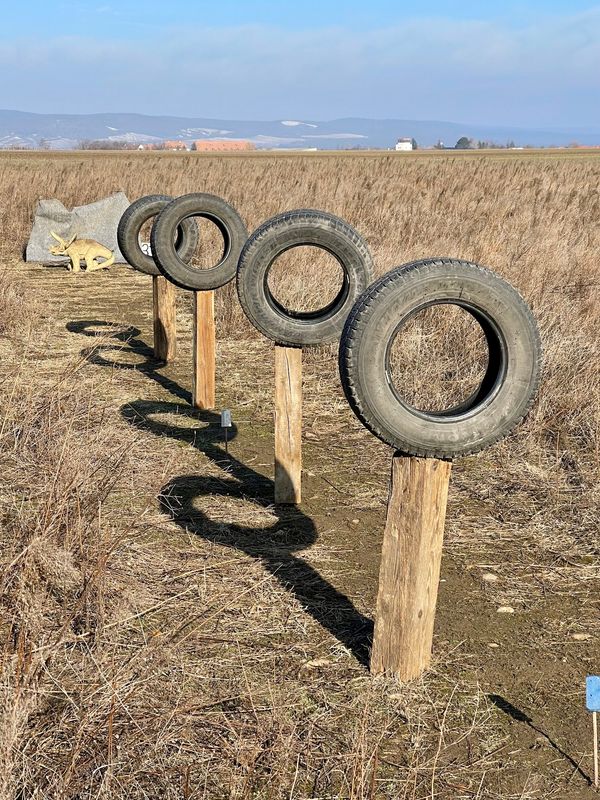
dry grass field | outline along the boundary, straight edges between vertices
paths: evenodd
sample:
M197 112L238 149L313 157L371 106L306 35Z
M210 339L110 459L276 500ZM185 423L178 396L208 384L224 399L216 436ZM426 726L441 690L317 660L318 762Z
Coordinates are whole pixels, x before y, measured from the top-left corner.
M0 153L0 604L1 664L0 800L215 798L397 800L576 800L593 796L590 721L584 707L584 675L598 671L600 631L600 268L600 155L596 152L530 152L207 155L136 153ZM304 502L297 510L272 506L272 348L245 322L232 285L217 292L218 406L231 408L236 427L227 457L214 416L190 410L190 298L180 292L178 360L165 368L151 358L151 279L122 266L89 275L22 263L37 198L55 196L71 207L123 189L131 200L145 194L201 191L219 194L238 209L250 231L276 212L305 206L338 214L357 227L370 245L378 275L412 259L441 255L475 260L497 271L521 290L539 321L545 353L543 388L526 422L508 440L453 467L432 670L408 685L369 676L367 665L391 452L363 429L349 410L338 383L335 347L305 353ZM478 340L462 315L449 309L414 320L395 356L411 399L439 407L467 390L479 367ZM276 292L292 305L315 306L334 288L336 270L304 253L274 275ZM210 260L214 242L206 231L201 258Z

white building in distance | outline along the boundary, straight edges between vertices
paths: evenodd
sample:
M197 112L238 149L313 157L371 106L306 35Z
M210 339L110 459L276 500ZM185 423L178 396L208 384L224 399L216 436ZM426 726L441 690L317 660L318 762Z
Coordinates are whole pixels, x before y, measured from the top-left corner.
M395 151L412 151L413 149L412 138L399 138L395 146Z

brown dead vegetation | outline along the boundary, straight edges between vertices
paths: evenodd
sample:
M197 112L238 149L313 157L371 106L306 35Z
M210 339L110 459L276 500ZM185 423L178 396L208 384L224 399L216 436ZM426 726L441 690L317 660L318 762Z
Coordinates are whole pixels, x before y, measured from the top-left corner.
M0 432L2 701L0 792L1 800L61 798L411 798L583 798L589 796L590 755L577 679L593 668L599 634L600 338L597 334L600 159L594 156L255 156L217 157L138 154L0 155L0 221L4 269L0 271L0 355L2 359ZM218 293L219 389L241 427L228 463L208 426L172 390L189 380L189 344L183 343L176 371L130 371L149 357L134 330L97 326L87 340L63 328L75 315L139 326L148 342L147 278L114 268L111 275L91 275L88 288L56 270L27 272L19 260L37 197L58 197L68 206L91 201L120 188L133 198L155 192L207 191L221 195L239 210L251 230L273 213L296 207L322 208L348 219L367 237L379 273L415 258L442 255L474 259L500 272L521 290L539 319L545 350L545 383L529 420L507 442L455 466L448 517L446 557L432 672L408 687L368 676L351 633L372 616L389 453L358 426L340 395L332 347L305 354L306 503L299 513L279 514L270 504L271 349L243 321L231 285ZM456 352L475 347L469 326L431 316L408 330L401 363L416 395L441 401L451 373L458 389L471 378L472 360L457 364ZM322 298L320 277L305 260L290 264L279 286L291 303ZM188 297L182 296L180 332L189 339ZM94 352L125 366L112 372L94 364ZM534 720L528 725L501 698L503 691ZM499 604L516 608L511 620L494 612ZM133 305L125 293L133 285L141 300ZM590 634L590 642L574 643L572 633ZM38 285L45 286L36 306L30 302ZM480 577L491 570L499 579L488 584ZM488 643L499 643L492 663Z

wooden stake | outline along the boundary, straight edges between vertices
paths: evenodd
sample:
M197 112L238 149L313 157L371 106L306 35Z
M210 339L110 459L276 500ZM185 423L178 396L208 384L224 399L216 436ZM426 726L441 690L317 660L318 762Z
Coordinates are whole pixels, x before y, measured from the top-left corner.
M371 659L372 674L388 673L395 675L404 682L420 675L430 665L443 539L445 517L451 466L451 462L394 455L392 463L391 482L382 552L373 645Z
M154 334L154 355L156 359L167 363L174 360L176 355L176 286L162 276L153 276L153 312Z
M597 712L594 711L592 714L593 719L594 761L594 784L597 789L599 786L599 774L598 751L598 735L597 716Z
M302 423L302 348L292 348L275 345L275 504L296 504L301 502L301 470L302 462L301 445Z
M214 291L194 291L193 333L193 406L200 409L206 410L215 409L215 373L216 365L215 350L216 344L214 310Z

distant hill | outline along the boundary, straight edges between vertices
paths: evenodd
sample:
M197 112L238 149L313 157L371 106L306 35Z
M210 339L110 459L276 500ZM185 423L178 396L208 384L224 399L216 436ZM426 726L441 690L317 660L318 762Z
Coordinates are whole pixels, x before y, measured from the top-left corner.
M420 146L431 146L439 140L452 147L461 136L504 144L511 140L516 146L564 146L575 141L585 145L600 144L600 129L569 127L558 129L530 129L437 121L424 121L393 119L381 120L350 118L322 121L307 120L247 121L116 113L71 115L67 114L38 114L0 109L0 148L20 146L33 147L45 146L55 149L69 149L78 146L82 140L123 140L133 143L146 143L168 139L180 139L191 142L196 139L249 139L261 148L312 148L325 149L354 148L391 148L399 137L414 137Z

